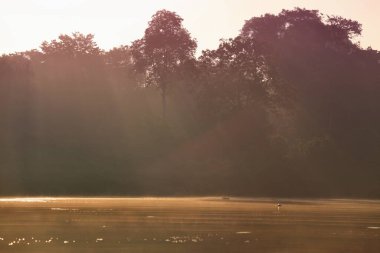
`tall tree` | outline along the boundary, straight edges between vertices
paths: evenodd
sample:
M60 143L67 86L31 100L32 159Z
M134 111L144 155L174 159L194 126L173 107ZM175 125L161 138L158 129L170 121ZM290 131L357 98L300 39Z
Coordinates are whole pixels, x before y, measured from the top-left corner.
M153 16L145 33L143 38L134 42L132 46L132 50L136 66L138 70L144 72L146 76L146 80L145 85L155 85L161 90L162 102L162 116L165 121L166 115L166 102L168 86L171 81L171 76L178 68L189 60L193 60L197 44L195 40L191 38L190 33L183 27L182 23L183 19L174 12L164 10L160 10Z
M307 115L313 115L312 120L318 122L315 126L320 126L321 128L304 127L305 129L321 131L331 130L335 118L333 114L342 114L334 111L337 107L336 95L349 90L352 82L356 77L352 73L347 71L355 61L355 56L360 51L360 47L352 41L353 37L360 35L362 26L356 21L336 16L325 16L316 10L311 10L296 8L292 10L284 10L277 15L267 15L253 18L247 21L242 29L241 36L248 39L256 40L263 44L262 52L272 76L276 76L278 81L288 84L281 87L283 95Z

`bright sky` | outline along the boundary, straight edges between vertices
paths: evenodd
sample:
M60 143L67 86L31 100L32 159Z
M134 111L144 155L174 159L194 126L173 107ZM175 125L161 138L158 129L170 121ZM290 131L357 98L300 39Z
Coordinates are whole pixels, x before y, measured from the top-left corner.
M198 41L198 52L204 49L215 49L219 43L219 39L235 37L247 19L267 13L278 13L283 9L292 9L297 6L312 9L318 9L323 13L331 15L338 15L356 20L363 24L363 34L360 40L363 47L371 46L375 49L380 50L380 0L227 0L76 0L0 0L0 53L9 53L38 48L42 41L56 38L59 34L76 32L89 33L95 34L95 40L102 49L108 49L122 44L130 45L132 41L142 37L148 22L157 10L164 9L177 12L184 20L184 25Z

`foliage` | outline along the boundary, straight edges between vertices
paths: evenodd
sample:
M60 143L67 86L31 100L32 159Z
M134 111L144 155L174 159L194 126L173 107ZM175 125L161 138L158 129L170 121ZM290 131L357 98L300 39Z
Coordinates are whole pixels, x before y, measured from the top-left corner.
M0 56L0 195L32 194L46 195L55 194L137 194L141 195L210 194L262 196L335 197L379 197L380 107L380 53L370 48L364 50L356 40L363 30L359 22L337 16L326 16L318 11L297 8L246 20L238 37L221 40L218 49L203 51L199 58L195 59L196 41L183 26L183 19L175 13L165 10L158 11L152 18L142 38L133 42L131 46L123 45L107 51L100 50L91 34L74 33L43 42L40 49Z
M183 19L176 14L176 13L165 10L160 10L152 18L147 29L146 30L143 38L134 42L132 46L132 51L136 64L136 68L141 71L144 71L146 75L146 85L154 85L160 88L162 93L163 111L163 116L165 119L166 101L166 96L168 85L171 81L171 76L177 71L180 66L193 59L196 47L196 41L191 38L189 33L182 25Z

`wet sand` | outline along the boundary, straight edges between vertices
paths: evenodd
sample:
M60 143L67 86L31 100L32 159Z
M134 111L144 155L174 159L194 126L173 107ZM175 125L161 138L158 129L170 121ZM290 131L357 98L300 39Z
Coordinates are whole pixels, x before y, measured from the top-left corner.
M0 252L151 252L281 252L318 253L355 252L376 253L380 252L380 201L360 200L301 200L289 199L281 200L282 205L278 211L276 200L264 199L204 197L206 198L0 198Z

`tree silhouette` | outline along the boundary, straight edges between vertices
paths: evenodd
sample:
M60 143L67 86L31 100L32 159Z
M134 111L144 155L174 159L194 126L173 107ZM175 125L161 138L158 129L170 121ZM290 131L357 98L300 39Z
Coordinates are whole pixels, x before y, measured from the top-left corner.
M183 27L182 23L183 19L174 12L164 10L160 10L153 16L145 33L143 38L134 42L132 46L132 50L136 66L139 71L143 71L146 75L146 85L155 85L161 90L162 102L162 116L165 121L166 115L166 102L168 86L171 81L171 76L176 70L180 66L190 60L194 59L194 55L197 44L195 40L191 38L190 33Z
M60 35L58 40L53 40L50 42L44 41L41 46L41 49L44 54L48 56L57 56L73 58L77 58L82 56L99 55L101 51L97 45L94 41L94 35L90 34L85 35L78 32L72 34L72 36L68 35Z
M364 50L354 38L361 34L361 26L358 22L341 17L324 15L318 11L297 8L249 19L237 37L223 40L215 50L205 50L197 60L194 56L196 42L182 25L182 18L173 12L162 10L154 15L143 37L131 46L123 45L104 52L94 42L94 36L77 33L60 36L56 39L42 44L40 49L0 56L0 195L93 194L137 195L204 194L230 194L255 196L340 197L380 197L380 157L380 52L369 48ZM171 106L166 118L166 103L169 93ZM162 124L161 115L167 124Z

